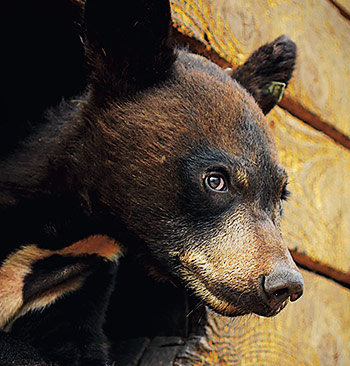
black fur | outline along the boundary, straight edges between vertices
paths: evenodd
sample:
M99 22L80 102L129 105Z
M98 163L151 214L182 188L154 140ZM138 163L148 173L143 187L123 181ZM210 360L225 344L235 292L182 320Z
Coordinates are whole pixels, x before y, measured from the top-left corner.
M2 54L2 70L1 75L2 95L1 100L2 122L0 128L0 155L8 155L21 144L26 137L30 135L35 127L45 123L44 111L50 106L54 106L64 98L70 98L82 92L86 85L86 70L84 66L84 49L79 36L79 23L81 16L81 8L72 1L51 0L49 4L46 0L29 1L19 0L14 2L10 1L2 6L1 34Z
M93 0L87 2L85 9L85 40L87 53L89 57L91 69L90 80L93 86L94 99L98 103L105 103L109 96L114 97L125 98L129 95L162 81L166 80L175 59L174 50L170 43L171 19L169 1L157 0L150 1L144 0L127 2L123 4L123 12L118 1L105 1ZM116 54L124 56L116 58ZM102 100L98 99L103 96Z
M83 287L72 293L68 293L59 301L41 311L29 313L17 320L11 330L11 334L36 349L47 363L56 363L60 365L105 365L108 359L109 343L102 331L110 295L113 288L116 270L116 264L101 262L94 268L93 272L86 280ZM44 266L42 262L37 266Z
M179 285L181 293L185 286L197 293L182 271L180 256L186 248L194 251L202 244L205 255L214 248L214 240L226 219L234 216L241 204L252 208L246 221L253 225L263 220L274 223L273 238L279 235L279 203L286 173L277 164L272 140L262 121L262 113L251 96L234 80L213 64L176 48L171 41L171 18L168 0L131 0L124 2L108 0L87 0L81 27L77 27L80 10L70 0L50 3L57 10L63 8L60 19L41 1L37 4L47 22L34 18L37 10L33 1L20 3L23 8L18 11L7 4L10 23L15 18L22 31L30 45L19 47L17 38L13 36L8 44L16 50L14 64L9 61L7 67L15 77L6 80L7 94L5 101L8 114L0 167L0 218L2 238L1 262L32 247L37 256L30 264L30 272L24 278L22 296L25 303L81 275L85 276L84 284L73 291L68 291L50 306L26 313L4 328L11 334L0 333L0 365L12 362L69 365L104 365L108 360L108 341L103 332L104 319L114 282L117 264L106 257L84 253L63 254L58 251L95 234L107 235L127 248L131 257L153 277ZM293 71L296 51L293 41L283 37L257 50L245 64L233 72L233 77L249 91L266 114L277 102L260 91L270 81L288 82ZM203 173L218 169L230 182L230 194L220 196L204 190ZM235 310L215 309L231 316L253 312L268 315L272 311L254 291L245 295L244 306ZM234 304L242 289L230 290L231 284L221 284L218 296ZM247 173L249 188L243 189L234 179L234 172L240 169ZM82 47L77 29L81 30L87 62L82 62ZM12 98L14 88L20 88L21 92L16 103ZM18 356L27 343L29 351Z
M282 35L272 42L261 47L251 55L249 59L241 66L237 67L232 73L232 77L242 84L255 98L265 114L266 114L276 105L277 101L273 95L266 95L262 92L267 83L273 81L282 82L288 85L294 69L296 61L296 44L286 36Z
M25 343L20 339L6 333L0 331L0 364L3 366L8 366L12 365L21 366L49 366L42 358L38 353L37 350Z

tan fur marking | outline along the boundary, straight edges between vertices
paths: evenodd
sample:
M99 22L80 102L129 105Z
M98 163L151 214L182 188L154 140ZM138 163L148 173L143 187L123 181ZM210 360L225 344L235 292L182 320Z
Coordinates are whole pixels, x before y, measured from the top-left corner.
M122 248L112 239L106 236L102 235L94 235L79 241L70 246L63 249L59 251L59 254L66 255L73 255L75 256L87 254L88 255L94 254L112 261L119 258L122 253Z
M243 170L237 170L236 174L236 178L239 183L239 184L243 185L246 189L249 187L249 182L247 172Z
M68 292L72 292L80 288L83 284L88 274L78 277L66 282L44 292L38 296L32 298L21 307L19 309L6 325L4 328L4 331L9 332L14 322L21 317L27 313L31 311L37 310L41 310L50 305L54 303L57 299L63 295L67 294Z
M33 245L24 247L8 257L0 268L0 329L2 329L9 319L20 309L23 304L22 291L24 278L31 273L31 265L35 262L46 257L51 254L45 252Z
M31 273L31 266L36 262L56 254L67 256L75 256L96 254L97 255L111 261L118 259L122 255L122 250L119 244L109 237L102 235L95 235L79 241L66 248L54 251L46 249L40 249L34 245L30 245L23 247L16 252L12 254L5 260L0 268L0 329L3 329L11 319L16 319L31 310L38 308L42 308L51 304L63 294L76 289L82 284L83 276L46 291L37 298L31 299L29 303L24 304L22 294L25 277Z
M260 304L255 296L259 289L259 279L261 275L265 275L272 272L276 266L282 263L288 268L297 271L297 267L292 260L288 250L281 237L280 229L276 227L268 216L255 217L249 214L249 206L240 205L233 216L228 216L211 238L207 239L204 250L194 241L184 245L185 249L178 254L178 258L181 264L178 269L181 277L192 291L209 306L224 315L235 316L259 311L267 316L276 315L288 303L284 303L278 308L267 310ZM249 299L245 298L245 294L251 294ZM193 240L190 236L188 240Z

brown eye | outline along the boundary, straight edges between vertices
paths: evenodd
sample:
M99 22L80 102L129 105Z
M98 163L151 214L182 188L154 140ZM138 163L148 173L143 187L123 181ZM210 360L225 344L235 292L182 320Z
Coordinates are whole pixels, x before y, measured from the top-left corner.
M227 187L225 179L222 174L218 173L214 173L209 175L205 178L205 183L207 186L209 188L214 191L218 192L222 192L227 190Z

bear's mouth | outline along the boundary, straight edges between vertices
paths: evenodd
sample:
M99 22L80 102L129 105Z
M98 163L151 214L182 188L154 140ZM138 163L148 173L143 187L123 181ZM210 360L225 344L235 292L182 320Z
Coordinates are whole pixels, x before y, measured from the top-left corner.
M182 272L183 272L182 278L184 279L185 285L193 294L207 306L214 311L224 316L232 317L253 314L266 317L273 317L283 310L289 302L289 298L281 303L277 304L271 308L257 293L257 291L244 289L229 289L229 290L220 284L211 281L186 267Z

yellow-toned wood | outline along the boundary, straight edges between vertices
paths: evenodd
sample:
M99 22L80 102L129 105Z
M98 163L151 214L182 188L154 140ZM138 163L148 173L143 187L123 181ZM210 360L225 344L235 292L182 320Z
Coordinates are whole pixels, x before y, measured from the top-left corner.
M349 17L350 15L350 1L348 0L334 0L334 3L338 5L343 9L341 10L344 10Z
M190 33L196 38L213 49L233 64L242 63L248 55L261 45L274 39L282 34L286 34L296 42L299 50L298 61L295 76L289 88L291 96L307 108L331 123L337 128L350 137L350 24L328 0L199 0L171 0L175 22L180 31Z
M196 366L317 366L350 366L350 291L330 281L316 275L303 271L306 291L302 298L295 303L291 303L278 315L274 318L263 318L255 316L231 319L214 314L210 315L206 341L192 340L192 344L179 355L175 366L191 365Z
M350 25L334 6L325 0L318 1L312 0L279 1L267 0L262 1L228 0L172 0L173 15L178 28L191 31L193 36L212 48L232 63L242 63L252 51L265 42L273 39L282 33L286 33L297 42L299 49L297 72L293 80L291 94L303 104L318 112L322 118L331 120L337 128L341 128L350 135L350 53ZM283 231L289 248L306 254L311 258L344 272L350 272L350 183L350 152L336 144L324 135L305 125L281 109L276 108L268 117L275 130L282 165L286 167L290 175L292 198L285 206L285 219L283 223Z
M269 121L274 133L279 151L280 161L289 174L291 198L284 206L284 218L282 222L282 229L285 240L290 249L296 249L300 252L304 252L313 259L345 272L350 272L350 151L337 145L330 139L321 133L304 124L281 109L277 107L269 114Z

